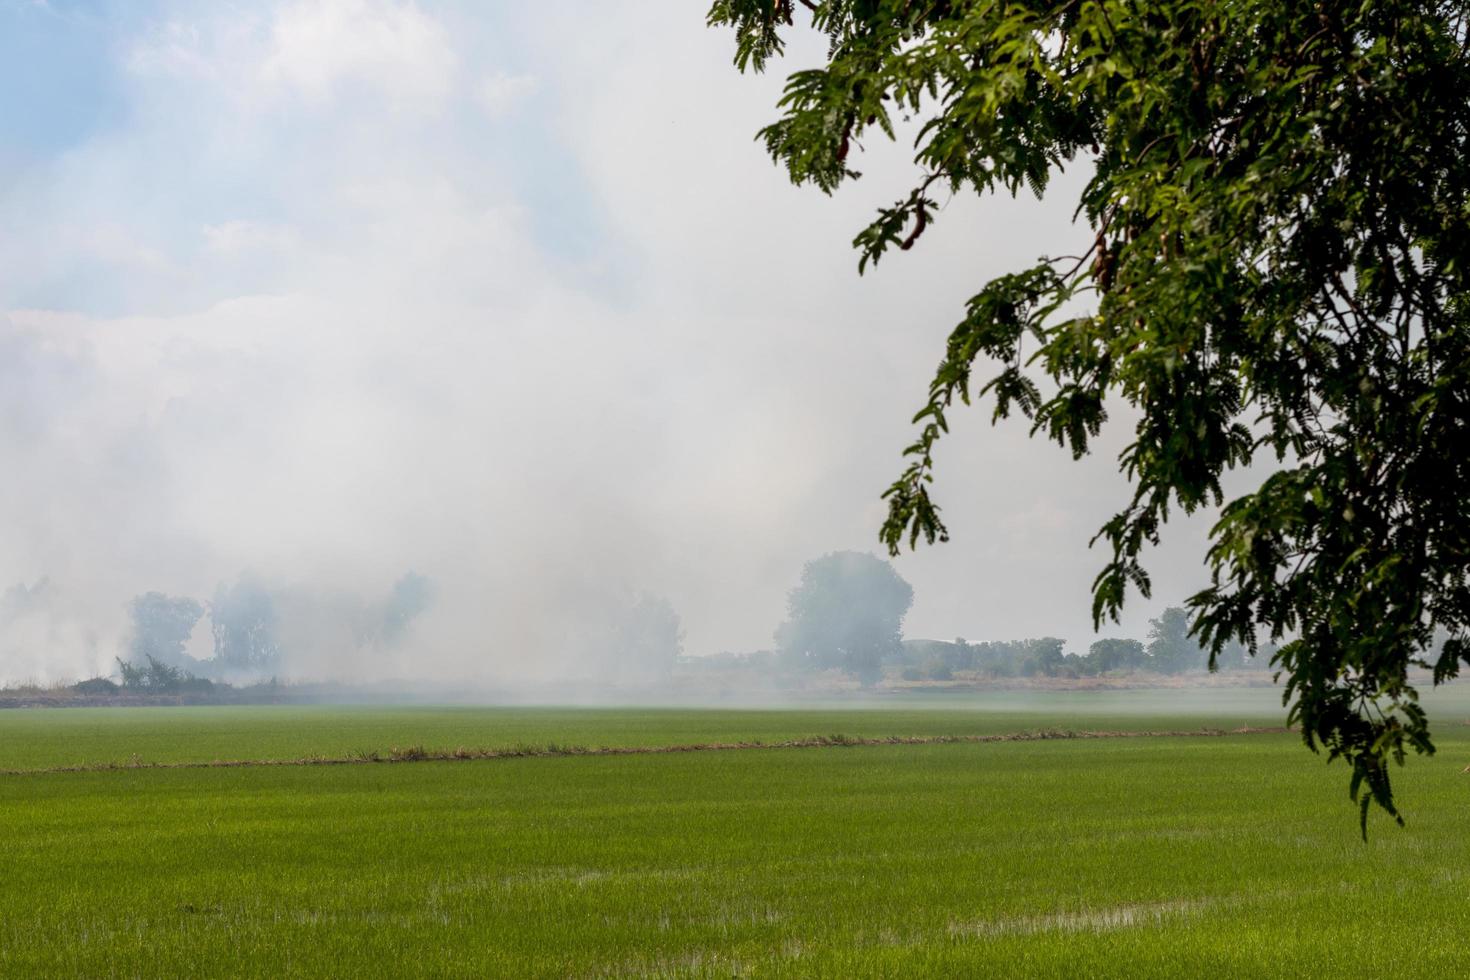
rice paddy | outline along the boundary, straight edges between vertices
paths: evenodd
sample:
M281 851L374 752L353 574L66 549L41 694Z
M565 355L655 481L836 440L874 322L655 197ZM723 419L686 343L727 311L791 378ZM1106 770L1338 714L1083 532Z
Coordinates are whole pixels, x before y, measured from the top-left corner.
M1395 774L1408 828L1377 818L1362 843L1341 766L1327 767L1287 734L839 745L794 750L549 755L371 765L40 771L0 776L0 976L956 976L1229 976L1464 975L1470 926L1470 736L1459 701L1440 705L1439 753ZM969 736L1041 731L1164 731L1281 723L1269 697L1211 694L1085 701L1086 695L1047 695L1012 711L991 703L769 711L407 708L77 709L17 712L0 717L0 768L41 770L85 763L280 760L421 746L429 750L522 746L638 747L810 739Z

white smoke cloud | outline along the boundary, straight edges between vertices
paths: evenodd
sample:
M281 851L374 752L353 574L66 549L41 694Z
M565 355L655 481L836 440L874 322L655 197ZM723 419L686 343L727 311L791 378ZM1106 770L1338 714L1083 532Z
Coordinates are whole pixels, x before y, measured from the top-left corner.
M126 124L98 131L0 196L0 265L0 453L14 477L0 483L0 585L48 576L70 597L71 640L5 640L0 676L81 676L108 665L123 634L122 605L145 589L204 597L246 569L285 586L377 596L409 567L433 577L442 594L417 633L413 670L492 683L555 677L612 598L646 590L668 596L683 617L690 653L767 646L804 560L834 549L876 547L880 491L901 468L897 454L948 329L983 278L1069 245L1068 193L1042 207L1030 201L954 202L918 248L859 279L847 243L875 207L901 195L910 170L902 152L876 148L863 181L832 199L788 186L750 137L770 117L781 78L740 78L729 65L730 38L705 30L698 4L532 5L490 17L477 5L321 0L255 7L172 5L116 51ZM939 490L956 543L900 561L918 596L909 632L945 636L1063 635L1086 645L1088 585L1102 556L1085 551L1086 538L1123 498L1110 460L1080 464L1026 437L1023 425L987 430L977 411L945 446ZM1198 579L1196 551L1166 552L1161 597L1175 599ZM336 657L319 651L311 669L333 669Z

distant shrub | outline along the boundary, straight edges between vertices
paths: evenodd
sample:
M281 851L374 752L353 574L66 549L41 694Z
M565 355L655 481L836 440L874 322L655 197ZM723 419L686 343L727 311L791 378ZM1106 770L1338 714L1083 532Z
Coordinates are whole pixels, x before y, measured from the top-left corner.
M923 673L918 667L906 667L901 671L900 676L904 681L919 681L923 679Z
M206 694L214 691L216 686L211 680L197 676L177 666L165 663L150 655L144 655L145 663L141 665L117 659L124 689L151 693L188 694Z
M57 683L48 688L49 692L88 697L107 697L121 694L151 696L165 695L195 697L209 699L225 696L236 697L236 690L230 683L198 676L180 668L174 668L155 661L141 667L122 661L119 667L124 682L107 677L95 677L72 683ZM274 693L279 689L261 686L243 690L244 695ZM24 689L12 687L4 689L10 693L27 693ZM41 689L33 688L34 693L40 693Z
M951 681L954 677L953 670L945 660L935 657L926 664L925 672L930 679L938 681Z
M199 677L186 672L177 683L176 689L181 693L204 694L212 693L217 685L208 678Z

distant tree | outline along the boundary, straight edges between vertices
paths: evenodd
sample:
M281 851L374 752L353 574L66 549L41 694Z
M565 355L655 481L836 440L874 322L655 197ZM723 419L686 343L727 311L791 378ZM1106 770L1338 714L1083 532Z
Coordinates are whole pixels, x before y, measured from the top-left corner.
M1089 648L1088 657L1097 673L1141 667L1145 662L1147 655L1144 645L1139 640L1114 638L1107 638L1094 641Z
M627 611L615 628L613 647L616 675L639 684L668 680L682 651L683 633L680 617L666 598L644 593Z
M146 686L147 680L146 661L142 664L134 664L119 657L116 661L121 679L121 687L128 689L140 688Z
M172 692L177 690L187 675L181 668L164 662L149 654L144 654L138 662L130 663L118 658L117 662L122 680L122 687L131 690L145 690L153 692Z
M947 660L941 657L935 657L926 663L924 673L929 679L937 681L951 681L954 677L953 671Z
M143 665L146 658L153 658L162 663L180 667L191 664L192 660L185 652L185 645L204 612L204 607L195 599L184 597L171 597L159 592L148 592L133 599L127 606L131 624L131 634L128 645L128 660L136 665Z
M1012 677L1021 673L1026 659L1030 652L1029 641L985 641L966 644L966 667L994 677Z
M1059 676L1066 664L1066 656L1064 651L1065 641L1057 638L1048 637L1023 641L1025 651L1021 667L1022 676L1032 676L1039 673L1045 676Z
M1065 659L1064 676L1074 677L1085 676L1095 676L1100 673L1095 663L1089 656L1072 653L1067 653Z
M1189 614L1182 607L1167 607L1159 619L1150 620L1148 652L1149 667L1162 673L1175 674L1202 667L1206 659L1204 652L1191 634Z
M164 662L146 653L140 661L132 663L117 658L123 689L153 693L209 693L215 688L213 683L175 665ZM75 686L78 690L87 693L106 693L105 685L111 683L104 679L94 679Z
M899 651L903 620L913 601L913 590L886 561L871 554L846 551L829 554L805 564L800 584L788 595L788 619L776 631L776 640L788 663L811 669L841 669L868 686L882 677L882 659Z
M395 583L383 608L383 618L379 636L385 644L391 645L400 640L412 622L432 605L436 591L431 579L410 570Z
M279 664L281 657L281 645L277 635L278 622L272 595L261 583L247 576L238 581L233 587L219 586L210 605L211 628L214 640L214 659L218 666L228 669L261 673L274 670Z
M1221 670L1233 670L1245 668L1251 659L1250 652L1246 645L1235 639L1232 639L1222 645L1215 657L1215 666Z
M900 667L911 666L920 667L927 670L932 663L943 660L951 669L964 668L969 650L945 641L922 639L903 639L897 648L885 655L882 665Z

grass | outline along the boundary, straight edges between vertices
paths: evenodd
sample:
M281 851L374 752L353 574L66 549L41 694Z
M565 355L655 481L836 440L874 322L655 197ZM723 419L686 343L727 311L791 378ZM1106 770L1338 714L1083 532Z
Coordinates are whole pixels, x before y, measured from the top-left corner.
M1365 845L1345 796L1345 772L1305 753L1294 735L890 745L785 751L546 757L383 766L200 768L0 776L0 976L368 976L827 975L1230 976L1463 975L1469 967L1470 836L1465 835L1470 728L1441 725L1439 754L1397 774L1408 829L1377 820ZM192 730L198 745L170 747L178 755L257 757L339 737L354 746L485 744L492 737L607 744L654 735L672 741L817 733L924 734L907 728L999 725L1011 721L949 706L935 711L727 713L322 710L324 717L263 709L174 717L129 709L94 715L65 709L2 720L9 759L68 760L115 728L117 751L162 750L168 736ZM1094 727L1177 728L1168 715L1116 711ZM1037 727L1089 727L1047 705ZM1240 721L1232 709L1188 726Z
M770 742L840 733L855 737L981 735L1052 729L1184 729L1280 725L1284 716L1276 693L1268 689L1169 691L999 693L964 699L909 698L855 708L840 703L767 710L663 708L546 708L282 706L33 709L0 711L0 770L46 768L107 762L200 762L229 759L289 759L386 750L393 746L508 748L524 745L643 746L760 740Z

